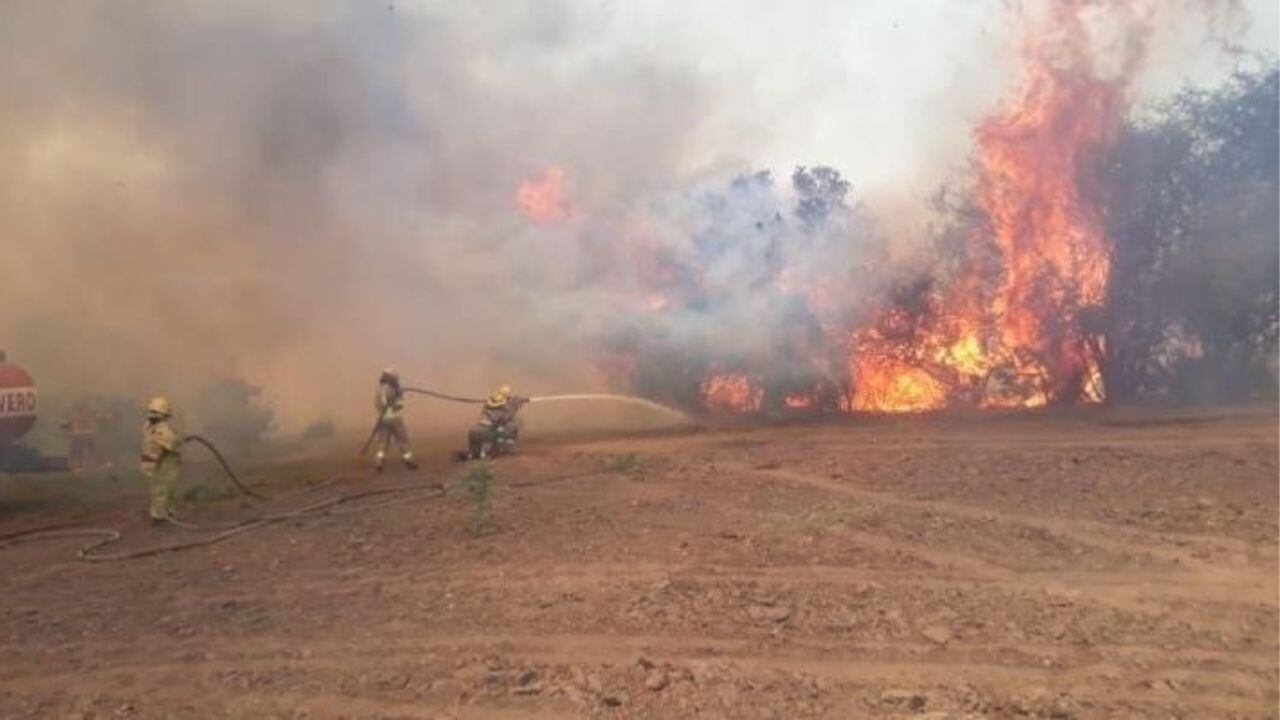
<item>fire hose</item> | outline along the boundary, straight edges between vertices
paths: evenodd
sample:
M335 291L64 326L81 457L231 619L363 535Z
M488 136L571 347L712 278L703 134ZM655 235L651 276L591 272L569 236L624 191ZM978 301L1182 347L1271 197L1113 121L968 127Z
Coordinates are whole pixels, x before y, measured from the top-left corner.
M111 528L78 527L72 524L57 524L31 528L0 535L0 547L41 540L76 538L92 538L77 550L77 557L84 562L108 562L135 559L211 545L260 527L312 514L330 511L337 506L357 500L377 496L389 496L384 502L357 508L368 509L398 502L399 496L427 492L439 496L445 494L442 487L411 483L388 488L372 489L340 494L314 502L293 510L265 514L224 525L199 525L171 518L169 523L186 530L217 530L214 534L197 539L110 553L96 551L123 538L121 531ZM526 398L531 403L566 401L611 401L639 405L684 419L687 415L675 409L640 397L611 394L567 394ZM268 499L244 485L213 443L198 434L183 437L183 443L194 442L207 448L215 458L226 476L240 493L264 501ZM448 401L470 404L482 404L485 400L461 397L422 388L404 388L405 392L421 394ZM324 487L333 484L336 480L320 485ZM318 488L309 488L301 492L309 492Z
M338 514L337 506L372 497L384 497L384 501L350 508L349 512L363 511L394 504L418 494L427 494L435 499L446 495L445 487L412 482L385 488L376 488L339 494L313 502L293 510L265 514L224 526L199 526L179 521L172 524L185 529L218 529L216 533L201 538L112 553L94 552L122 539L123 535L119 530L108 528L78 527L70 523L46 525L0 535L0 548L32 541L76 538L92 538L77 550L77 557L83 562L110 562L136 559L212 545L249 531L272 524L310 515L323 513ZM511 483L511 487L526 487L582 477L580 472L532 482ZM340 482L339 478L300 491L275 496L271 499L312 492Z
M202 530L217 529L216 533L201 538L112 553L93 552L122 539L123 535L119 530L108 528L76 527L69 524L48 525L0 535L0 547L40 540L78 538L93 538L77 550L77 557L84 562L107 562L134 559L211 545L260 527L304 516L332 510L336 506L361 499L378 496L391 496L383 502L358 508L363 510L397 502L400 496L428 492L434 495L443 495L444 491L440 486L412 483L393 487L364 490L340 494L314 502L292 510L265 514L227 525L217 526L204 526L172 520L174 525L189 530ZM310 488L302 492L309 492L317 488Z
M212 442L201 436L192 434L187 436L182 439L183 444L195 442L207 448L217 460L226 476L240 493L259 500L265 500L266 498L244 485Z
M0 535L0 547L39 540L75 538L93 538L77 551L77 558L87 562L105 562L139 558L214 544L262 526L327 510L341 504L368 497L425 491L442 492L441 488L414 483L397 487L365 490L337 495L290 511L270 513L227 524L207 525L191 523L172 517L167 518L167 522L184 530L201 531L216 530L213 535L191 540L114 553L94 553L98 549L121 540L124 534L113 528L78 527L72 524L57 524L31 528ZM265 501L267 498L245 486L213 443L200 435L189 435L181 439L183 443L194 442L208 449L236 490L246 496ZM319 485L325 487L334 484L337 480ZM311 492L318 488L312 487L301 492Z
M687 414L669 406L636 396L604 393L591 393L587 394L567 394L529 397L524 399L531 404L538 403L572 401L597 401L620 402L645 407L684 421L690 420ZM415 387L403 387L402 392L424 395L451 402L466 404L485 404L485 399L457 396L430 389ZM378 418L374 423L369 435L358 454L362 457L376 438L382 419Z
M635 396L605 393L590 393L586 394L564 394L558 395L536 396L525 398L531 404L537 403L571 401L602 401L619 402L638 405L687 420L688 416L683 412L669 406L647 399ZM421 394L448 401L470 404L482 404L486 401L482 399L455 396L437 391L414 387L407 387L402 390L407 393Z
M428 389L413 387L405 387L402 392L420 394L448 401L469 404L484 404L484 399L461 397L448 394Z
M568 401L602 401L619 402L641 406L684 419L689 419L685 413L669 406L647 399L635 396L605 393L589 393L587 394L570 394L535 396L527 398L528 403L538 403ZM433 390L414 387L404 387L403 392L420 394L448 401L470 404L482 404L486 401L482 399L456 396Z
M419 394L447 401L468 404L482 404L486 401L483 399L460 397L428 389L413 387L404 387L401 392ZM375 421L366 440L360 449L359 456L364 456L377 436L379 428L384 420L380 415Z

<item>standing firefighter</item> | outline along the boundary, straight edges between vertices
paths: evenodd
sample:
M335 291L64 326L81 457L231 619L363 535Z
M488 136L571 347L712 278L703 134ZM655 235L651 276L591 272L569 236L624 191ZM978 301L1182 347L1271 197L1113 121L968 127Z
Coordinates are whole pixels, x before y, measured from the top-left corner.
M471 459L482 459L498 455L508 451L514 446L518 435L516 419L519 409L529 400L515 395L509 385L503 385L486 399L479 421L469 434L469 451Z
M150 516L153 522L163 522L171 519L173 495L181 473L180 439L169 423L172 413L171 403L165 397L155 397L147 405L145 423L143 427L140 461L141 472L150 480Z
M417 468L408 440L406 425L402 417L404 394L400 386L399 373L393 369L388 368L382 372L375 400L375 408L379 414L375 429L376 455L376 469L382 471L386 452L393 439L401 453L401 458L405 466L412 470Z

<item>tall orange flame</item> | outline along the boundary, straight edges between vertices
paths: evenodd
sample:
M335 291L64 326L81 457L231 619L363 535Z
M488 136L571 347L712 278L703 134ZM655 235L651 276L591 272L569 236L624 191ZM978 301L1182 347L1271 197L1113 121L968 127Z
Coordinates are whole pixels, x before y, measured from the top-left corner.
M974 128L974 176L959 249L947 246L946 265L925 284L899 288L885 307L868 309L864 303L876 293L849 296L847 272L828 274L803 262L793 267L771 255L768 264L778 307L804 302L800 322L785 322L773 331L774 348L757 357L696 358L694 369L704 375L699 397L705 407L738 412L920 412L956 406L1028 408L1054 404L1102 402L1106 396L1102 370L1106 349L1101 324L1111 270L1111 245L1092 192L1094 163L1119 132L1125 111L1127 84L1141 63L1148 40L1169 5L1158 0L1053 0L1037 3L1012 3L1023 26L1020 81L1010 99ZM655 244L637 243L636 278L649 293L643 303L652 313L697 312L716 291L705 291L696 256L686 262ZM1213 15L1220 6L1230 13L1231 0L1196 0ZM871 262L860 277L878 287Z
M980 124L975 133L977 149L977 203L986 216L990 229L971 238L967 265L951 287L934 298L936 315L929 325L894 334L892 316L855 335L852 370L856 409L890 411L932 409L961 401L983 406L1032 407L1055 402L1097 402L1105 397L1101 381L1102 340L1087 327L1087 316L1105 300L1109 271L1109 245L1098 211L1078 190L1090 156L1111 140L1123 117L1122 83L1101 79L1090 64L1089 36L1079 15L1083 3L1059 2L1046 19L1053 26L1032 34L1024 49L1024 81L1015 101ZM994 244L995 262L980 263L984 243ZM991 276L999 276L991 291Z

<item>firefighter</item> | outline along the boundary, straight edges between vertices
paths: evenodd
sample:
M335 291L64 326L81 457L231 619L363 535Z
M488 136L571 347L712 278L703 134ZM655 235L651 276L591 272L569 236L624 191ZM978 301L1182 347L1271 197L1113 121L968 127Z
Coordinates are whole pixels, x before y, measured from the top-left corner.
M401 458L405 466L411 470L418 469L409 444L406 426L402 417L404 394L400 386L399 374L395 369L387 368L381 374L375 401L378 418L376 430L376 467L378 472L382 471L387 448L393 439L401 453Z
M473 459L480 459L499 454L515 444L518 434L518 428L516 422L518 411L529 400L515 395L509 385L504 384L487 398L483 407L480 420L469 436L470 454Z
M146 418L142 431L140 466L142 472L150 481L150 516L154 524L171 520L173 496L181 473L180 439L171 426L169 421L172 416L172 407L167 398L157 396L150 400L146 408Z

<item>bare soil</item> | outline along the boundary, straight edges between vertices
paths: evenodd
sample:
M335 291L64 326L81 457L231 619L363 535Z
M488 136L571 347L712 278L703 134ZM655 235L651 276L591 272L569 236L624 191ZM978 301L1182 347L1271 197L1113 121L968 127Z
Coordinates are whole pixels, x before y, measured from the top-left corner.
M1135 417L1100 415L871 419L603 439L537 440L490 466L496 478L491 528L474 535L474 506L459 486L470 467L439 460L418 471L374 476L348 459L300 458L253 469L272 510L295 508L337 492L410 484L451 489L358 500L199 548L123 562L90 564L75 559L81 539L42 540L0 548L0 718L90 717L379 718L1280 718L1276 417L1262 416ZM0 486L0 534L59 520L125 531L112 550L201 537L201 532L148 528L140 482L21 479ZM189 518L204 523L263 512L263 504L207 500L184 508Z

